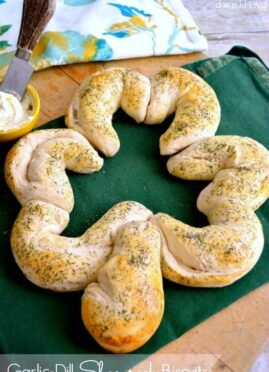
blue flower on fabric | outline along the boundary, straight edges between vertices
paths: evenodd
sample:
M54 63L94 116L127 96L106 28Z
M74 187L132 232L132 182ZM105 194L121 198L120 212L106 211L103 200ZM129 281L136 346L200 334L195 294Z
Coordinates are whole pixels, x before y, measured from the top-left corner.
M0 37L8 31L11 27L11 25L4 25L0 26ZM5 50L9 45L10 47L10 45L7 40L0 40L0 51L1 51Z
M119 4L113 3L109 3L107 4L115 7L120 10L121 14L126 17L128 17L127 21L115 23L108 28L104 35L111 35L118 38L124 38L144 31L148 31L152 32L156 25L150 25L149 23L152 15L142 10L137 8Z
M79 6L89 4L94 2L98 0L64 0L64 4L71 6Z
M98 60L107 60L111 58L114 53L108 44L104 39L100 39L92 35L83 35L76 31L69 30L64 32L47 32L44 34L35 48L32 57L32 62L39 67L43 67L43 64L48 65L57 64L57 62L65 63L69 63L81 61Z
M124 5L113 3L109 3L107 4L115 7L118 8L123 16L130 17L134 16L139 14L145 17L150 17L153 15L148 13L147 13L142 10L139 9L135 7L131 7Z

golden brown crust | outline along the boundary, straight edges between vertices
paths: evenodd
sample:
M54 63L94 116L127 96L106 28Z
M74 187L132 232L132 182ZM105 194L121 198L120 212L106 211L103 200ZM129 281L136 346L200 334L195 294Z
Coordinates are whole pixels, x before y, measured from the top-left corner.
M220 107L215 92L205 81L189 71L179 68L168 68L155 75L150 81L141 74L122 68L109 68L91 75L85 80L75 95L66 117L67 126L74 129L38 131L30 134L19 141L8 154L5 166L5 176L9 186L23 206L15 222L11 236L11 245L16 262L30 281L42 287L57 291L72 291L86 288L82 300L82 318L87 329L97 342L107 350L118 353L130 352L140 347L151 338L161 322L164 309L164 298L161 273L167 279L184 285L198 287L219 287L231 284L251 270L261 255L264 242L262 227L253 210L259 207L269 196L269 153L263 146L248 138L233 136L223 136L204 138L215 134L220 120ZM171 155L193 143L190 147L169 159L167 168L171 174L184 179L213 180L201 193L198 199L198 209L207 215L210 226L196 228L185 224L163 213L152 216L149 210L136 202L125 202L115 205L80 237L70 238L59 236L69 222L69 213L73 207L73 193L64 169L87 173L101 169L103 161L89 143L110 157L117 152L120 145L118 137L112 126L112 115L120 107L138 122L144 121L148 124L158 124L175 111L175 117L169 128L160 138L160 149L162 155ZM89 142L78 131L86 136Z
M160 235L156 227L148 222L131 222L118 231L114 241L114 248L113 253L108 262L99 270L96 283L90 284L85 290L82 300L82 319L87 329L99 344L106 349L115 353L125 353L130 352L140 347L149 340L160 324L164 309L164 296L162 284L162 277L160 267Z
M258 260L262 252L264 241L262 227L255 213L249 208L226 202L215 206L209 213L209 221L211 225L201 228L196 228L183 223L165 214L160 213L156 215L151 219L159 228L163 236L162 253L162 272L165 278L180 284L197 287L220 287L228 285L239 279L251 270Z
M106 262L111 253L115 234L120 227L130 221L146 221L152 213L140 204L135 202L123 202L116 205L112 208L80 237L72 238L60 236L61 232L68 226L69 216L67 212L51 204L40 201L34 200L26 204L21 210L14 224L11 235L11 248L16 261L23 272L30 281L41 287L57 291L73 291L83 289L92 281L96 279L97 270Z
M77 132L69 129L52 129L50 130L41 130L33 132L20 139L11 149L8 154L5 161L5 177L7 184L18 200L23 205L27 203L31 200L41 200L55 205L69 212L73 209L74 201L73 192L67 176L65 172L65 168L76 172L85 173L91 173L100 170L103 164L103 160L83 136Z
M168 170L174 176L185 179L206 180L213 180L200 194L197 201L198 209L202 212L207 215L210 208L219 200L232 200L256 210L269 196L269 153L266 148L257 142L247 137L233 136L216 136L199 140L180 153L170 158L167 164Z
M216 95L214 91L205 81L195 74L182 68L172 67L161 71L151 78L151 97L147 112L145 123L150 124L158 124L164 121L165 118L175 112L175 117L169 128L160 138L160 151L162 155L171 155L186 147L201 138L214 135L218 127L220 120L220 106Z
M203 287L214 287L228 285L239 279L253 268L261 254L264 243L263 231L260 222L253 210L259 207L269 197L269 152L257 142L247 137L231 136L217 136L199 140L180 153L170 158L167 164L169 172L174 176L190 180L213 180L199 195L197 203L198 209L206 215L211 226L196 228L178 221L167 215L159 213L152 218L160 230L163 236L162 263L162 271L166 278L184 285Z
M99 71L89 76L83 83L76 93L66 116L66 125L83 133L95 147L107 156L112 156L119 150L120 144L117 134L112 126L112 117L115 111L120 107L139 123L145 119L145 124L158 124L163 122L165 118L176 111L175 118L169 128L160 138L160 150L162 155L172 155L200 138L214 135L218 127L220 119L220 106L214 90L202 79L195 74L182 68L171 67L157 73L150 80L137 72L122 68L110 68Z
M129 69L112 67L98 71L86 78L75 94L66 116L66 125L70 128L76 129L85 135L93 146L107 156L114 156L119 149L120 143L117 134L112 126L112 117L115 111L120 107L136 121L140 122L144 120L148 103L150 96L150 82L148 78L143 75Z

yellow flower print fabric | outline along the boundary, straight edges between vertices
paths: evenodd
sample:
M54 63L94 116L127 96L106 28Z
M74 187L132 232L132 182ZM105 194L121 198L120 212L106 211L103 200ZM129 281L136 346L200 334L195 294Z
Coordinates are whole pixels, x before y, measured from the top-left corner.
M190 14L180 0L57 0L56 11L34 51L31 60L36 70L55 65L59 65L77 62L94 61L99 61L157 55L174 54L182 54L207 49L207 42L205 38L200 32ZM4 74L16 47L19 30L23 0L0 0L0 78Z

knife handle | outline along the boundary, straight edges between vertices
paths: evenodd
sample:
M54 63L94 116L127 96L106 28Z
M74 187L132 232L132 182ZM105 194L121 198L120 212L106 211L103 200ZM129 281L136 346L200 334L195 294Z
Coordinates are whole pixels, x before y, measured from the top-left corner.
M55 11L56 4L56 0L24 0L23 7L23 11L20 31L17 46L18 49L16 55L24 59L28 60L35 46L39 40L47 24L53 15Z

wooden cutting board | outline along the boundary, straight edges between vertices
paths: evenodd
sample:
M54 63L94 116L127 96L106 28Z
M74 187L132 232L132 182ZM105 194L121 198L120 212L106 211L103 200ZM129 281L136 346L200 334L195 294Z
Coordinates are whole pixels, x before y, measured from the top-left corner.
M216 364L213 370L220 371L230 371L243 372L248 371L261 352L263 348L269 341L269 284L266 284L202 323L160 350L159 354L210 354L215 357ZM64 115L76 89L87 75L105 66L122 66L134 69L146 75L150 76L162 68L169 66L178 66L206 57L200 53L184 55L155 57L115 61L103 63L97 62L58 67L55 67L35 73L31 82L37 90L41 98L41 113L38 126L60 116ZM145 370L147 363L143 368L138 370ZM154 355L151 359L159 357Z

